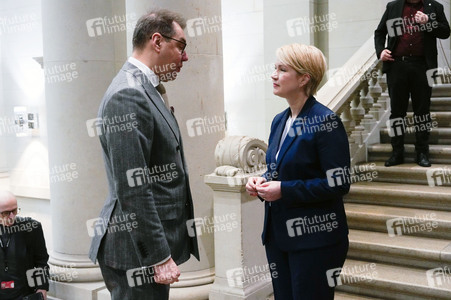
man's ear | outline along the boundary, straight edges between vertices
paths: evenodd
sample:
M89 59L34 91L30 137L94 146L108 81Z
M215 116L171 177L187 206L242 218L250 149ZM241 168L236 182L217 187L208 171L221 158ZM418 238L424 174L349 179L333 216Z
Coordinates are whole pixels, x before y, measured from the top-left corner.
M154 33L151 38L149 42L151 47L158 53L161 51L161 47L162 39L163 37L158 33Z

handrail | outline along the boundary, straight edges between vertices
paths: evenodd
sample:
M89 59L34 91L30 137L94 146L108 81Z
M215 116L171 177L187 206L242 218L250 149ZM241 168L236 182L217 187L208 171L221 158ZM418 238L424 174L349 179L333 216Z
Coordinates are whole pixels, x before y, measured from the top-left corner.
M327 81L318 92L316 98L323 104L335 112L340 115L347 132L350 145L352 165L367 160L367 149L369 144L379 143L380 139L380 132L381 128L385 127L389 116L389 100L385 75L381 72L381 62L377 59L374 46L374 39L373 36L365 42L345 64L329 77ZM333 69L328 72L334 71Z
M332 110L337 111L342 106L351 95L354 90L358 87L368 70L375 67L378 62L374 46L374 38L373 36L365 42L343 66L334 74L329 79L320 89L317 94L317 100Z

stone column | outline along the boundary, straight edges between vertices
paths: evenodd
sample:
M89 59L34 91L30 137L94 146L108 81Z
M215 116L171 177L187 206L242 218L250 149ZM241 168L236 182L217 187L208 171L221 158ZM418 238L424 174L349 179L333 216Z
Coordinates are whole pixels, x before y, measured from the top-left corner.
M258 198L249 196L245 190L245 184L250 176L261 176L265 169L265 159L267 146L263 141L247 137L237 136L232 136L219 141L215 153L217 167L214 173L205 176L205 183L214 190L214 219L213 225L198 219L196 224L200 230L210 227L214 227L215 235L215 280L208 299L216 300L247 299L258 300L265 299L272 294L272 289L270 272L275 272L272 267L268 265L261 239L264 215L264 206Z
M99 268L90 261L87 256L91 240L87 230L87 221L97 217L107 195L107 183L98 138L88 131L87 121L96 118L99 105L104 92L117 72L117 66L125 62L125 31L112 32L110 28L93 26L105 21L106 17L125 15L125 1L100 0L96 1L42 0L42 9L44 52L44 67L47 73L45 94L48 120L48 144L50 177L51 210L54 248L50 255L50 263L57 280L51 283L51 294L59 298L68 299L97 299L94 295L104 284Z

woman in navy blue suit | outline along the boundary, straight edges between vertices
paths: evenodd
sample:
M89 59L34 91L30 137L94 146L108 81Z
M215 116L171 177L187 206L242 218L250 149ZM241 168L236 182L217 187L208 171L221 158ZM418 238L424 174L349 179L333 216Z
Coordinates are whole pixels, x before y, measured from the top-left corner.
M289 108L277 115L272 122L268 148L266 156L267 170L263 177L251 177L245 187L251 196L257 196L265 203L265 216L262 240L266 250L268 263L276 268L272 280L276 300L305 299L334 299L334 287L340 284L339 274L344 263L348 249L348 230L343 203L343 197L350 189L349 173L350 159L347 135L339 117L313 97L326 70L326 63L322 52L316 47L298 44L294 44L280 47L276 53L277 59L272 77L274 94L287 100Z

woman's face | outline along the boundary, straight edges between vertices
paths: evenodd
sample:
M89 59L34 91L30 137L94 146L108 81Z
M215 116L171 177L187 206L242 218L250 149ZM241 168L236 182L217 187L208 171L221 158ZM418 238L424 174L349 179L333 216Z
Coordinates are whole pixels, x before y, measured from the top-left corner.
M275 69L270 78L273 80L273 93L279 97L288 98L292 95L296 95L303 91L303 87L306 82L305 77L308 76L307 74L301 75L296 72L293 68L279 61L275 62Z

